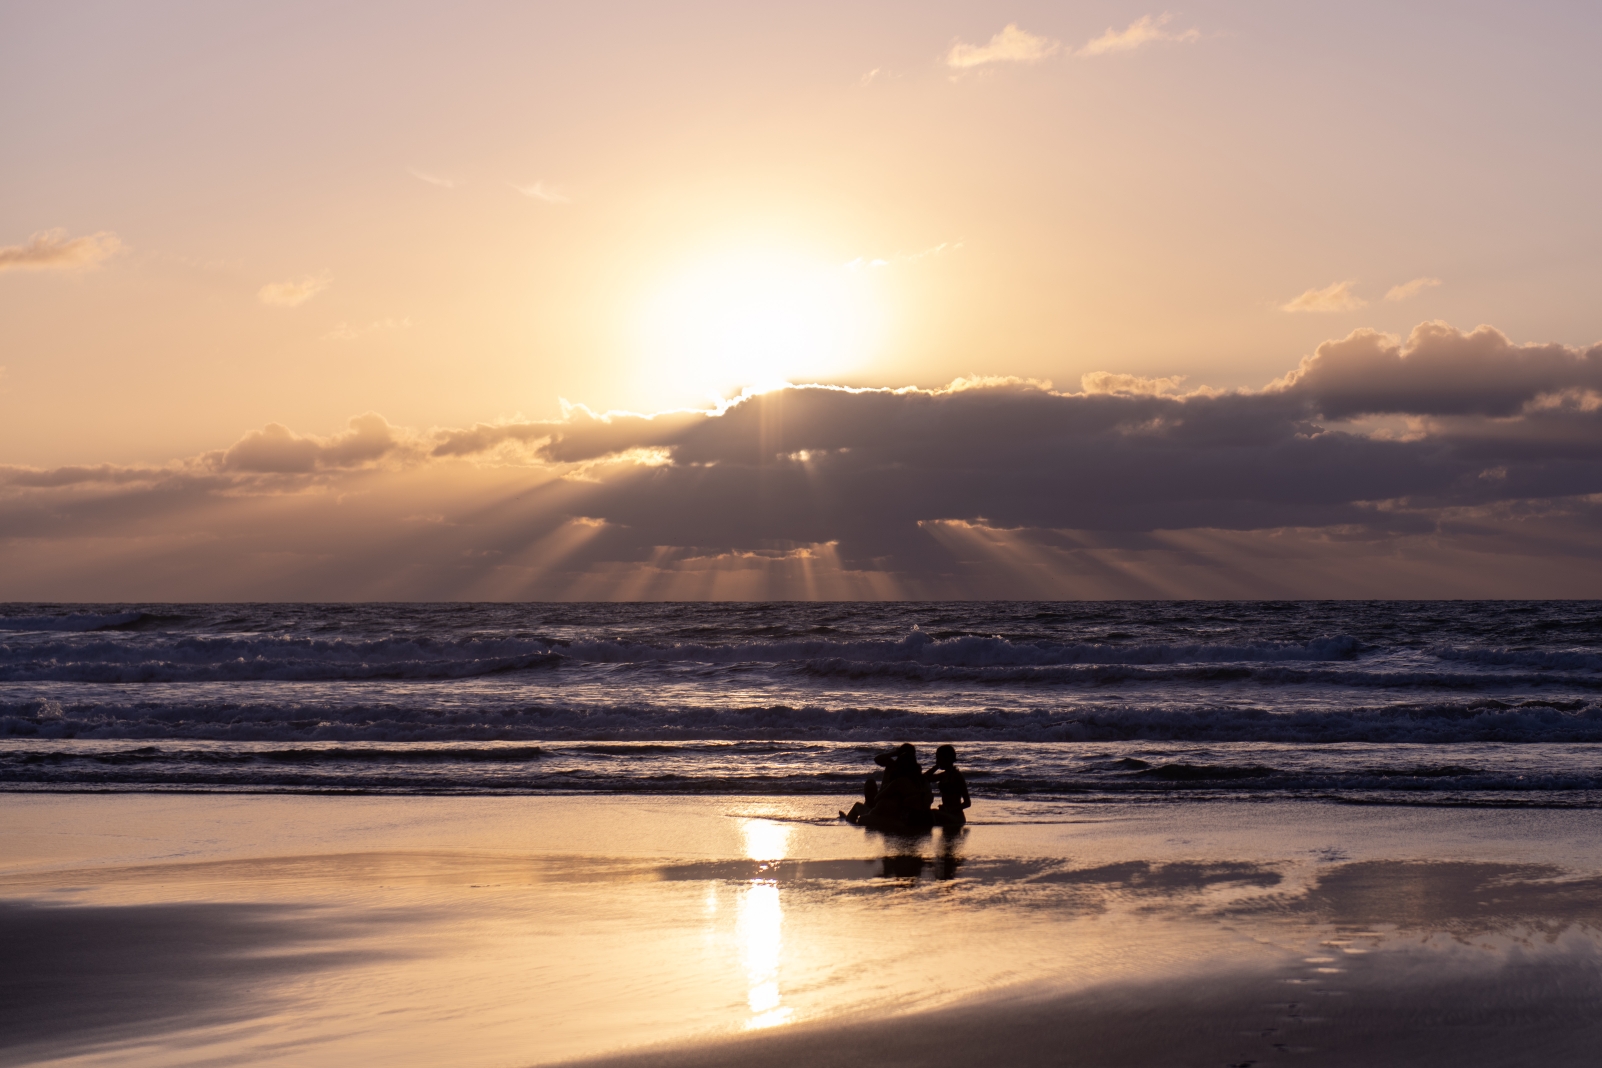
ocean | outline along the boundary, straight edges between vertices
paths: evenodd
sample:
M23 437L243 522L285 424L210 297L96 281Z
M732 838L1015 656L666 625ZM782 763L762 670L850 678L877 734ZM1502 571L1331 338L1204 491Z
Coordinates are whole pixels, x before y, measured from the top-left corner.
M985 801L1150 804L1173 800L1302 798L1373 804L1571 807L1602 806L1602 602L1172 602L1048 603L252 604L0 604L0 790L466 794L536 793L854 795L882 747L910 740L927 764L937 743L955 744L982 821Z

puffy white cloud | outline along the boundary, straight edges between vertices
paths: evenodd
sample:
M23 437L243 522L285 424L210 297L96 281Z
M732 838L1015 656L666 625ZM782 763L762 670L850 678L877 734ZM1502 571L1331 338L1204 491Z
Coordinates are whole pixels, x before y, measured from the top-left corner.
M1354 310L1364 307L1367 302L1352 292L1354 281L1341 281L1320 289L1310 289L1280 306L1280 310L1292 313L1309 312L1322 313Z
M116 234L105 231L70 239L62 228L34 233L25 244L0 247L0 270L78 270L96 266L125 248Z
M1426 276L1422 276L1394 286L1389 289L1385 295L1384 300L1393 302L1406 300L1429 288L1437 287L1443 284L1441 279Z
M1190 42L1200 39L1200 29L1193 28L1177 32L1166 29L1174 16L1166 13L1159 16L1147 15L1135 20L1122 31L1110 27L1100 36L1090 41L1074 54L1084 58L1134 50L1153 43L1162 42Z
M258 292L258 298L263 304L279 307L296 307L329 288L333 279L326 273L317 275L309 275L297 280L265 284Z
M953 44L946 56L946 63L951 69L964 70L997 63L1031 64L1039 62L1057 53L1061 47L1060 42L1021 30L1015 22L1006 26L983 45L974 45L959 41Z

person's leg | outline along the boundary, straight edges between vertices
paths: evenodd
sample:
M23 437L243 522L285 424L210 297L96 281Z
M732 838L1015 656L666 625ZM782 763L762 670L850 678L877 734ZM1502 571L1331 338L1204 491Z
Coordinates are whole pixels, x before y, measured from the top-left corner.
M865 780L864 792L865 804L867 808L872 808L876 802L879 788L878 784L875 778L871 775Z

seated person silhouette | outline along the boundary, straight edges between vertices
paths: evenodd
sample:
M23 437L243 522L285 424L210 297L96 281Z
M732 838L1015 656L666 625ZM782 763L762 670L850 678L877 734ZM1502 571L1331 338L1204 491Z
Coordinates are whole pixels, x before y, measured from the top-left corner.
M934 814L935 821L949 831L961 828L966 822L965 810L972 805L965 779L956 766L956 751L952 745L946 744L937 747L935 765L925 776L939 788L942 802Z
M871 776L865 785L864 802L856 803L849 812L840 812L842 818L868 828L896 834L919 834L927 832L934 822L930 810L932 791L925 781L913 745L903 744L893 752L876 756L875 761L885 767L882 785L876 784Z
M841 811L839 815L850 822L857 823L876 804L881 787L875 776L870 774L864 782L864 800L854 804L849 812ZM898 751L893 750L879 753L874 756L874 762L884 769L883 776L885 783L889 783L895 775L894 762Z

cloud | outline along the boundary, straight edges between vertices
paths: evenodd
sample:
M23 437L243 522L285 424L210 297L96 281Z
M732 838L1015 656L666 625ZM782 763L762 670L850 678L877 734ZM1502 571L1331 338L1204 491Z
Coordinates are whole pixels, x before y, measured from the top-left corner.
M332 282L331 277L326 272L319 275L308 275L298 280L266 284L258 292L258 299L265 305L280 307L296 307L329 288Z
M973 379L939 389L799 386L741 398L717 409L641 414L568 407L561 417L408 431L371 412L326 438L271 424L220 450L161 466L0 467L0 598L324 597L405 598L1217 596L1599 596L1602 580L1602 346L1518 345L1488 325L1466 332L1430 321L1403 340L1365 329L1328 342L1263 390L1180 390L1180 379L1093 372L1077 394L1018 379ZM1365 417L1406 420L1406 437L1362 429Z
M596 413L582 405L569 406L561 421L479 424L467 429L439 431L431 454L436 457L461 457L490 452L505 445L537 446L538 455L547 462L579 463L637 450L656 449L677 441L687 428L708 418L708 412L684 410L649 415L621 412Z
M413 168L408 168L408 173L413 177L428 184L444 188L454 188L458 183L453 179L442 177Z
M1081 57L1091 57L1135 50L1149 44L1160 42L1193 42L1201 37L1199 29L1193 28L1178 32L1171 32L1164 28L1172 21L1173 15L1165 14L1158 16L1144 15L1120 31L1110 27L1103 34L1087 43L1074 54Z
M350 341L374 332L408 329L413 325L408 317L400 319L389 318L374 320L362 327L354 327L344 322L339 323L334 329L323 335L323 340Z
M964 241L955 242L944 242L913 253L896 252L888 258L858 257L843 265L844 269L851 271L886 267L895 264L910 264L964 249Z
M1309 289L1297 297L1280 306L1280 310L1291 313L1308 312L1324 313L1354 310L1364 307L1367 302L1350 291L1354 281L1341 281L1320 289Z
M1442 280L1434 277L1421 276L1405 283L1399 284L1388 290L1384 297L1385 301L1403 301L1415 296L1424 290L1442 285Z
M405 448L403 436L380 415L370 412L350 420L348 432L328 438L297 435L281 424L272 423L260 430L249 433L213 461L223 471L282 474L298 474L369 466Z
M957 40L946 55L946 63L951 69L964 70L997 63L1034 64L1060 51L1061 42L1023 31L1014 23L1006 26L983 45L972 45Z
M510 184L512 188L525 196L555 205L567 204L572 202L570 197L555 187L548 186L542 181L537 181L531 184L525 185Z
M34 233L25 244L0 247L0 270L79 270L96 266L125 248L115 233L105 231L70 239L63 228Z
M1123 394L1154 396L1177 393L1186 376L1152 378L1125 374L1098 371L1085 374L1081 379L1081 388L1084 393Z
M1499 420L1522 415L1526 434L1538 427L1549 429L1566 402L1582 410L1587 396L1602 394L1602 343L1582 351L1555 344L1517 346L1495 328L1483 325L1465 334L1440 321L1417 325L1406 341L1371 330L1357 330L1342 340L1325 342L1275 387L1304 400L1317 415L1331 420L1392 413L1432 417L1473 416Z

